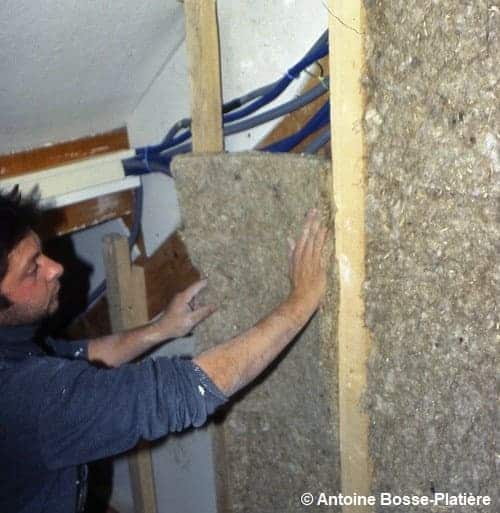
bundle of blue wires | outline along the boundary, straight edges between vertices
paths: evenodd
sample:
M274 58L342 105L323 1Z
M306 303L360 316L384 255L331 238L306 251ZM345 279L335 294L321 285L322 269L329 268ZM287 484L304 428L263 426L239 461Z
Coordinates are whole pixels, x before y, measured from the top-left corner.
M223 111L224 135L230 135L245 131L294 111L311 102L328 91L329 83L328 78L319 77L320 84L304 94L280 106L252 117L247 117L277 98L302 71L328 54L328 31L325 31L303 58L285 73L283 77L274 82L224 104ZM187 142L191 137L190 125L192 119L186 118L176 123L159 144L136 149L136 156L123 162L126 175L139 175L152 172L158 172L170 174L169 168L172 158L176 155L189 152L192 148L191 143ZM280 152L288 151L316 130L329 122L327 106L323 106L318 112L300 131L280 142L263 149L263 151Z

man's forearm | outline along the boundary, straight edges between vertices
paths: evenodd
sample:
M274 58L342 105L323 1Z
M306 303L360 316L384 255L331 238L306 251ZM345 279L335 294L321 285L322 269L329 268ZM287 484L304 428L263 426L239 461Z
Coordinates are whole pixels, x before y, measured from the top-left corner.
M116 367L124 363L130 362L140 356L168 338L162 334L154 322L140 327L91 340L88 346L88 360L94 363L100 363L110 367Z
M135 359L159 344L167 340L184 336L191 332L193 327L213 313L215 308L211 305L193 307L191 303L196 296L207 284L207 280L199 280L183 291L175 295L168 308L156 316L154 320L147 324L134 329L95 339L89 342L88 359L93 362L105 364L106 366L115 367Z
M240 335L224 343L218 345L198 355L194 360L212 380L225 395L230 396L245 386L261 373L293 339L307 322L314 312L315 308L308 308L304 306L304 302L297 301L294 297L290 297L252 328Z

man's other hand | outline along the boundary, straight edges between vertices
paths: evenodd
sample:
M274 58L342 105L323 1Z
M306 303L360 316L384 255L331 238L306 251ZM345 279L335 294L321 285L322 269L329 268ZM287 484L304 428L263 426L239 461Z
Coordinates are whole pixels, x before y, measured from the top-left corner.
M164 340L171 338L176 338L188 335L196 325L204 320L216 311L216 307L212 305L202 306L197 306L197 296L207 285L207 280L205 279L197 282L175 296L165 311L155 318L153 322L156 328Z

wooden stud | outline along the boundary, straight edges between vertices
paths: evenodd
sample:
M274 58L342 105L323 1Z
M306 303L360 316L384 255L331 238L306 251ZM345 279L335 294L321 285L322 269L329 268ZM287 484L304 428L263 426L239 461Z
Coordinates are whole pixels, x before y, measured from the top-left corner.
M113 331L117 331L134 328L147 322L148 318L144 272L142 268L131 264L127 237L115 234L104 236L104 261L106 270L107 288L107 295L111 321ZM153 468L150 449L148 444L142 442L128 457L135 513L157 513Z
M188 55L192 121L191 125L193 152L201 153L222 152L224 148L224 141L222 125L222 98L218 26L215 0L185 0L186 36Z
M365 277L365 212L366 178L365 153L362 127L365 103L361 80L364 67L363 35L364 21L363 0L329 0L329 27L330 49L332 154L333 176L333 198L336 208L335 228L336 246L336 258L339 271L340 291L338 310L338 341L340 440L342 493L346 495L369 495L372 469L368 449L368 433L369 419L362 409L360 400L367 381L367 361L370 345L369 334L364 324L363 284ZM355 506L345 506L342 511L350 512L367 511L367 507Z
M219 41L217 15L217 0L185 0L186 36L188 55L190 89L191 101L191 115L192 149L194 153L218 153L224 151L224 143L222 105L222 96ZM224 430L223 425L217 426L211 424L210 429L214 456L216 463L215 473L217 509L219 513L229 511L227 492L227 487Z

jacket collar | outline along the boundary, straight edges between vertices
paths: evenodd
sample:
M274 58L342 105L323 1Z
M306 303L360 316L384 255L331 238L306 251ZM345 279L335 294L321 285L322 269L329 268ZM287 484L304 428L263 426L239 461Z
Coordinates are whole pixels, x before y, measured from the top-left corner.
M8 326L0 326L0 356L8 357L11 356L28 356L45 354L38 343L40 329L40 325L36 324L30 325Z

